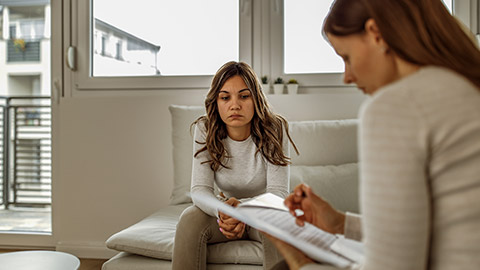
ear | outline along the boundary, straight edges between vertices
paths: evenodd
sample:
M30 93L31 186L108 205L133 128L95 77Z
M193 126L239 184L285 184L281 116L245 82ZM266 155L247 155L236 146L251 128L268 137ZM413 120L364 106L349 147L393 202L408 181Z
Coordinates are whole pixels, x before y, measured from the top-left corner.
M365 32L368 37L372 39L375 44L380 46L384 48L388 48L388 46L385 42L375 21L372 17L365 22Z

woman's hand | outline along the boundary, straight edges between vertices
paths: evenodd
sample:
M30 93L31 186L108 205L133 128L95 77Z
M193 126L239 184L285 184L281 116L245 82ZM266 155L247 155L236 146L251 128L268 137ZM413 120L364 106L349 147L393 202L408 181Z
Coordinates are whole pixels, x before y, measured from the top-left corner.
M299 269L304 265L310 263L314 263L314 261L308 257L298 249L286 243L285 242L265 233L263 234L275 245L278 250L282 255L289 266L289 270L295 270Z
M218 222L220 231L229 239L241 239L245 231L245 224L236 219L225 214L221 212L219 212L219 219L216 221ZM234 197L230 197L225 203L234 207L236 207L236 206L241 203Z
M287 197L284 202L289 209L292 215L296 216L296 222L299 226L303 226L305 221L306 221L316 226L325 231L336 234L343 234L344 232L345 215L335 209L327 202L320 197L313 193L312 189L307 185L301 184L294 188L294 192ZM302 210L304 214L298 216L295 210Z

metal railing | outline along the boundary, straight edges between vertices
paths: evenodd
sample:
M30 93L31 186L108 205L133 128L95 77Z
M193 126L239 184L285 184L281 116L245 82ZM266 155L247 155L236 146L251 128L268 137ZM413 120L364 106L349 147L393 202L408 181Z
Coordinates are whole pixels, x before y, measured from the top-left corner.
M40 41L23 41L24 47L16 46L14 41L10 40L7 43L7 63L16 62L40 62L41 49L41 45Z
M2 167L1 174L1 202L7 209L10 205L19 206L43 206L51 204L51 116L50 97L31 96L25 97L0 97L0 133L0 159Z

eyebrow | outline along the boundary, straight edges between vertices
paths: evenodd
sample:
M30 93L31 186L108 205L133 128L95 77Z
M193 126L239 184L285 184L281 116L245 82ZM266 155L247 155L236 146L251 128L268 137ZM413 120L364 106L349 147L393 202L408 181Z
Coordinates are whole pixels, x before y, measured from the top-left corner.
M246 91L250 91L250 89L246 88L241 90L240 89L239 93ZM220 90L220 93L225 93L229 94L231 93L225 90Z

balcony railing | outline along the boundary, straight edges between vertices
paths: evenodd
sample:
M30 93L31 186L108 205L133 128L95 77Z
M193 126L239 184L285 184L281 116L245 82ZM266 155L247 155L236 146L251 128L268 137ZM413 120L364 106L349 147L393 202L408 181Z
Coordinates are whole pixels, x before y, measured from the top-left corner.
M7 62L40 62L41 46L40 41L22 41L24 45L20 46L12 40L7 41Z
M43 206L51 204L51 110L49 97L0 97L0 140L1 184L1 197L0 204L7 208L11 205L18 206Z

